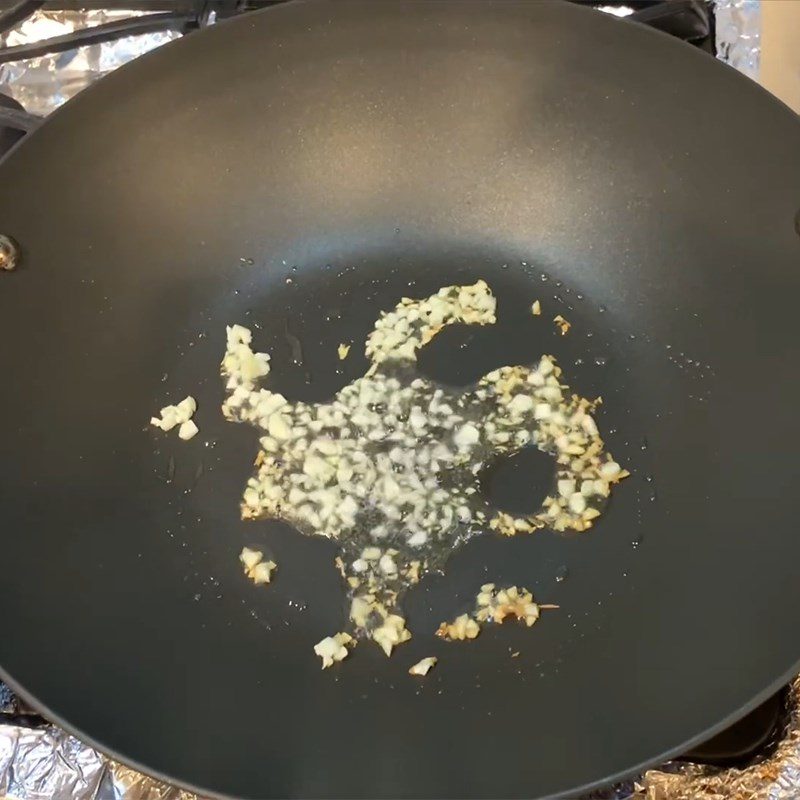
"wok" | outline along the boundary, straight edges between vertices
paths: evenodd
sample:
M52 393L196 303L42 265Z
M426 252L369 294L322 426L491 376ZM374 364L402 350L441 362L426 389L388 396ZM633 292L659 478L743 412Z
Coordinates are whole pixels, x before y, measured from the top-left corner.
M25 139L0 166L0 230L21 245L20 267L0 277L0 506L2 518L2 676L38 709L102 750L156 776L221 797L332 796L573 796L676 754L744 715L800 669L797 511L798 330L794 319L800 290L800 125L788 109L733 70L661 34L572 5L549 3L294 2L221 24L142 58L82 94ZM552 351L576 391L605 398L598 420L610 450L633 474L590 533L475 538L406 598L405 610L415 637L389 659L367 642L334 670L321 671L311 646L344 625L344 597L331 542L301 536L281 522L242 522L237 506L257 448L254 430L226 423L219 413L224 325L237 322L253 328L258 348L274 354L269 386L293 398L320 401L366 371L362 343L378 313L398 299L484 278L498 297L497 325L448 331L425 351L422 369L443 382L463 386L500 364L528 363ZM496 625L467 646L434 639L436 625L464 610L485 580L528 586L540 601L560 605L532 628ZM493 502L514 511L537 505L551 474L547 457L528 452L485 478ZM200 435L187 444L146 426L153 411L188 394L197 397ZM280 565L275 584L258 590L246 581L236 558L243 544L264 548ZM423 682L408 677L408 666L427 654L441 661ZM550 319L565 315L574 327L562 338ZM353 340L351 357L339 363L335 347ZM535 320L528 307L538 297L545 313Z

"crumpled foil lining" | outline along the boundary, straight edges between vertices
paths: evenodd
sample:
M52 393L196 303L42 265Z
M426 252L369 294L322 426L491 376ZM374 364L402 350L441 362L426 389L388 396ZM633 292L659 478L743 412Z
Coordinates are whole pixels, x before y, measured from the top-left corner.
M111 760L53 725L41 724L0 683L0 800L204 800L197 796L155 780ZM800 677L791 686L785 725L774 746L745 768L729 769L675 762L648 771L636 779L591 794L591 800L793 800L800 798ZM103 75L134 58L181 35L174 31L128 37L114 42L82 47L68 52L0 66L0 90L13 96L31 113L45 115ZM760 45L760 0L715 0L717 56L754 79L758 76ZM136 13L117 9L109 11L77 11L39 12L14 31L0 38L0 44L17 45L59 35L80 28L129 17Z
M718 57L754 80L758 80L760 59L760 39L761 21L760 0L714 0L715 25L716 29L716 52Z
M127 37L115 41L80 47L70 51L0 65L0 91L13 97L30 113L45 116L99 78L136 57L182 35L176 31L164 31ZM143 13L121 9L84 11L39 11L15 29L0 37L0 46L12 46L29 43L70 33L77 29L92 27L99 24L123 20Z
M20 726L0 725L0 796L5 800L201 800L194 795L151 779L129 768L111 761L83 743L54 726L33 729Z

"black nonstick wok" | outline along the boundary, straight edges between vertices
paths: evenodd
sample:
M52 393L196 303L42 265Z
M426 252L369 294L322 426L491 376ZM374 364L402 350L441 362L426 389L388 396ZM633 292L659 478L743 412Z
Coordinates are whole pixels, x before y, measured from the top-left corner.
M677 753L743 716L800 669L800 538L797 533L800 255L800 126L792 112L733 70L663 35L574 6L541 2L296 2L230 21L144 57L81 95L30 136L0 165L0 232L19 242L20 267L0 276L1 675L48 716L127 763L210 795L253 798L290 796L517 797L572 796ZM219 414L224 325L238 322L254 329L257 347L274 354L270 386L296 399L323 400L367 369L361 344L380 310L448 284L486 279L499 299L495 327L449 329L424 352L422 370L447 384L467 385L497 365L531 363L546 351L557 356L573 389L605 398L598 420L611 452L632 472L595 528L584 534L476 538L406 598L405 610L415 637L389 658L366 642L334 669L322 671L311 647L346 623L333 542L301 536L281 522L242 522L237 504L257 449L255 430L225 422ZM512 623L487 629L474 643L446 643L432 636L437 624L467 609L480 583L527 585L541 602L560 605L529 630ZM551 479L550 459L533 450L486 473L485 490L497 505L516 511L536 508ZM146 425L153 411L188 394L197 397L200 435L187 444ZM243 575L237 557L242 545L261 547L280 565L274 584L256 589ZM430 654L441 661L423 681L406 675L409 665ZM573 324L563 338L550 320L559 312ZM340 363L335 348L352 340L351 356ZM539 319L528 311L534 298L545 308Z

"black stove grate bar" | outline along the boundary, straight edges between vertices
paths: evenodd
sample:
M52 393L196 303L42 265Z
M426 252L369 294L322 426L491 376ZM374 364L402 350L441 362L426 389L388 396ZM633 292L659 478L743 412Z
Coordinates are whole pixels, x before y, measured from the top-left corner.
M5 11L0 12L0 33L3 33L13 28L33 14L44 5L44 0L22 0Z
M9 128L26 133L32 132L36 128L44 121L42 117L14 108L7 108L0 105L0 128Z

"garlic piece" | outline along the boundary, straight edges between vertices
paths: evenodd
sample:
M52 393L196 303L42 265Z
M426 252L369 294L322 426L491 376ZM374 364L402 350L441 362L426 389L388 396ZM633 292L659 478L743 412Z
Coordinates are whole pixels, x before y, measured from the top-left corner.
M480 433L477 427L469 423L461 427L456 433L454 437L454 442L459 450L466 449L478 443L480 437Z
M388 614L384 620L383 624L379 627L375 628L371 633L371 637L383 650L386 655L390 656L392 651L395 646L411 639L411 633L405 627L405 620L401 616L393 614Z
M279 441L284 441L290 439L292 434L287 418L284 414L279 412L271 415L268 422L268 432L271 437Z
M351 345L342 343L337 347L337 353L340 360L345 360L350 350Z
M262 353L254 353L251 349L252 334L250 330L240 325L235 325L226 327L227 341L227 347L221 370L223 375L229 378L234 387L239 386L252 387L255 381L269 373L269 355Z
M379 561L379 567L382 572L387 575L393 575L397 574L397 566L390 554L383 554Z
M170 431L177 426L182 426L190 421L196 410L197 406L195 399L191 396L188 396L176 405L170 405L161 409L159 417L151 417L150 424L166 432ZM197 431L195 426L194 432L187 436L181 435L181 438L191 438ZM186 429L187 432L191 430L191 427Z
M509 412L518 415L526 413L534 408L534 401L528 394L517 394L510 402L507 407Z
M571 327L571 323L566 320L562 315L557 315L553 320L559 329L562 336L567 334Z
M582 493L576 492L569 496L568 506L571 512L577 515L581 514L585 511L587 506L586 499Z
M240 560L244 566L246 572L248 572L254 568L263 558L263 554L261 551L257 551L244 547L241 552L240 556Z
M277 566L275 562L270 560L265 562L263 561L254 566L250 574L251 578L256 585L266 584L270 582L272 573Z
M263 552L254 550L244 547L242 550L239 558L244 568L245 575L249 578L257 585L266 584L270 582L272 573L278 565L273 561L263 561Z
M576 486L576 481L572 479L559 479L557 485L560 496L567 498L571 496L575 492Z
M413 548L421 547L427 542L428 538L428 534L424 531L417 531L409 537L408 542L409 546Z
M411 667L410 667L408 671L410 675L419 676L425 676L438 661L437 657L427 657L422 659Z
M533 302L531 307L531 311L534 316L538 316L542 314L541 304L539 300Z
M364 628L366 625L372 610L372 605L361 597L356 596L352 599L349 617L358 628Z
M608 481L612 481L620 474L621 470L620 465L613 461L609 461L600 466L599 473L601 477Z
M181 424L178 434L179 438L185 441L189 440L195 436L199 431L199 429L193 420L188 420Z
M347 645L351 644L353 640L349 634L340 631L333 636L324 638L314 646L314 651L322 660L322 669L326 669L335 663L343 660L347 657L348 653Z

